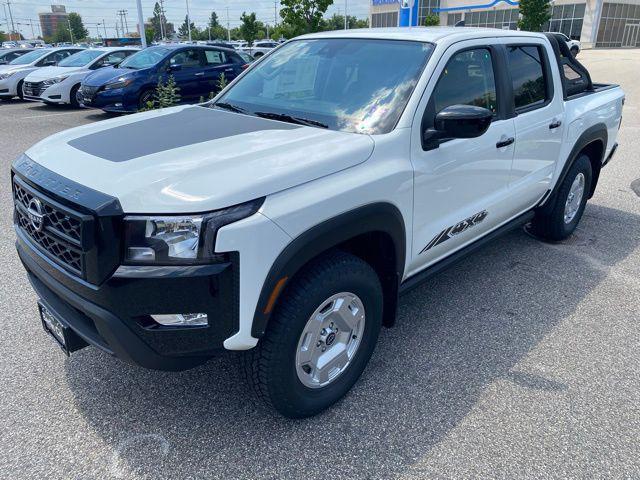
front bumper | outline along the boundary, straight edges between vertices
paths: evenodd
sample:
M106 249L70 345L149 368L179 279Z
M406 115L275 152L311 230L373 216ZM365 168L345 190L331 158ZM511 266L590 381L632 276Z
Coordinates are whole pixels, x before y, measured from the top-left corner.
M115 113L134 113L138 111L137 104L135 99L130 99L128 93L124 89L102 90L98 91L91 99L85 99L82 94L82 89L80 89L77 98L80 104L85 107L96 108L101 109L106 112Z
M17 227L17 251L35 291L48 309L58 314L73 331L88 343L123 360L146 368L162 370L183 370L201 364L223 349L223 341L238 331L238 258L236 253L228 254L228 261L217 264L179 267L133 267L121 266L102 284L94 285L74 277L37 250L26 235ZM161 327L150 318L149 314L195 313L206 312L210 323L203 327Z
M17 96L16 86L16 82L12 81L11 77L0 81L0 97L13 97Z
M50 103L70 103L69 95L71 86L66 85L64 81L49 86L40 91L38 95L32 95L26 87L24 90L24 99L28 100L45 102Z

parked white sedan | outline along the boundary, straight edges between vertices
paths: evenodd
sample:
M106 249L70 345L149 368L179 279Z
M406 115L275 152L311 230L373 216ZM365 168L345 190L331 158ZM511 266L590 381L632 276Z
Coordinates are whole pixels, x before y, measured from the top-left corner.
M249 54L256 59L268 53L273 49L279 45L277 42L269 40L263 41L257 41L253 42L252 46L246 46L238 49Z
M0 66L0 100L6 100L11 99L17 96L23 98L23 86L24 80L28 74L40 68L57 65L60 61L83 49L76 47L65 47L63 48L43 48L34 50L11 61L9 64Z
M23 87L24 99L44 102L48 104L70 104L75 107L79 106L76 95L82 81L88 74L97 69L108 66L115 66L127 57L140 50L132 47L105 47L95 49L85 50L75 54L60 62L57 66L44 68L32 72L25 79Z

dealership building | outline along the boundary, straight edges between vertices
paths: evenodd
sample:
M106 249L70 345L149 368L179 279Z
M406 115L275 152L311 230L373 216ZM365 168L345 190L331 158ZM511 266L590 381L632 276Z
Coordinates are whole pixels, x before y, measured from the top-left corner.
M617 1L595 0L578 1L572 0L556 0L551 2L551 19L544 27L545 31L562 32L573 39L580 40L583 48L598 47L606 48L627 47L640 47L640 0L629 0ZM423 25L425 18L430 15L438 15L441 25L454 25L464 20L464 26L486 27L504 29L516 29L519 16L518 0L371 0L369 21L372 27L410 26Z

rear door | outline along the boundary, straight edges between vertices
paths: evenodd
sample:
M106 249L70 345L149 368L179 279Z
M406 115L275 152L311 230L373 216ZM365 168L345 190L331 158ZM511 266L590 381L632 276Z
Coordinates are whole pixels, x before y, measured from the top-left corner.
M234 62L231 54L220 49L210 48L204 50L204 74L201 78L201 87L202 95L206 98L217 93L221 89L221 85L227 84L237 76L241 70L240 66ZM222 77L223 75L224 81L221 81Z
M515 42L505 39L506 58L512 91L511 99L515 114L516 143L510 182L513 202L523 209L536 204L551 187L551 182L560 153L562 139L566 126L563 122L564 108L563 94L561 88L554 88L555 84L561 86L558 67L552 69L551 56L554 52L547 50L545 40L529 39L525 42Z

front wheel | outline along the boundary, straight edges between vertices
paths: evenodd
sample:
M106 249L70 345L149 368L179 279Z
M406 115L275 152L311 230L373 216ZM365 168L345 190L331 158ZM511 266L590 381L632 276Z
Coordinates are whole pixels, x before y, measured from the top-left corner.
M382 322L382 289L378 276L368 263L350 254L336 251L317 259L293 279L277 305L266 333L257 347L242 356L248 380L259 397L286 417L301 418L314 415L327 408L344 396L360 377L374 350Z
M79 84L73 87L70 91L70 96L69 98L71 107L75 108L79 108L80 104L77 97L80 86Z
M576 228L583 214L591 188L592 176L592 169L589 157L581 154L571 167L558 189L557 193L548 208L537 212L532 224L533 233L549 240L558 241L565 239L571 235Z
M18 97L22 100L24 99L23 84L24 83L22 80L18 83L17 87L17 91Z
M574 46L574 47L571 48L570 51L572 53L573 57L575 57L577 56L579 52L578 48Z

